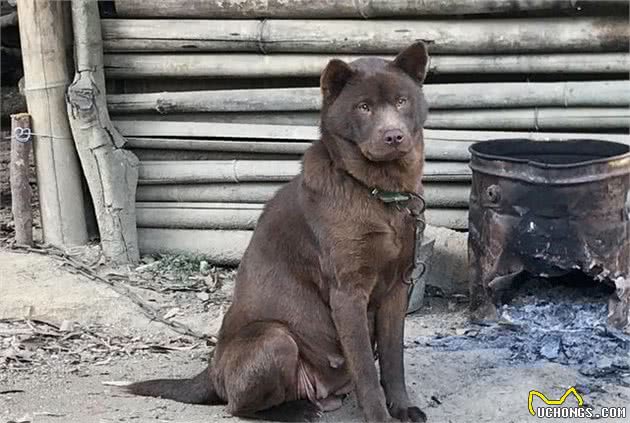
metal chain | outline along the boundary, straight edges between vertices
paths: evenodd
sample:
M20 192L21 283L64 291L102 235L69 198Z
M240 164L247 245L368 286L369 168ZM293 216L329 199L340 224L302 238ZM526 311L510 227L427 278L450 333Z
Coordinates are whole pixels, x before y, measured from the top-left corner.
M116 292L126 297L139 307L143 314L152 321L156 321L166 325L178 333L206 341L210 345L216 345L217 337L202 334L177 321L171 321L164 318L151 306L138 295L132 291L125 285L113 279L102 276L98 274L89 266L84 263L77 260L68 253L50 245L38 245L33 247L9 242L9 248L27 253L35 253L51 257L65 265L70 267L83 276L94 281L108 285ZM116 278L120 278L119 274Z
M411 289L415 284L426 272L427 268L427 264L419 260L417 256L423 241L424 233L426 226L426 222L424 216L424 212L426 209L426 201L423 195L421 195L414 193L409 193L412 199L416 200L421 204L416 208L407 206L406 211L415 219L414 236L413 261L412 269L410 275L410 279L408 280L403 279L403 283L410 286L409 296L411 296Z
M26 127L24 128L20 127L16 127L12 135L1 138L8 140L15 138L19 143L25 143L31 141L33 136L45 138L56 139L71 139L71 137L60 136L49 134L34 133L30 128Z

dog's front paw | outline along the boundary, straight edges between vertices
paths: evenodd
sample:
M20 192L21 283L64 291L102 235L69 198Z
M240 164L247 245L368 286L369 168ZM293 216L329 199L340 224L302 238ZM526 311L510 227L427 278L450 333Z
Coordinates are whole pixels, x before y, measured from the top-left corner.
M413 406L407 407L395 406L390 407L390 412L391 416L403 422L421 422L423 423L427 421L425 413L418 407Z

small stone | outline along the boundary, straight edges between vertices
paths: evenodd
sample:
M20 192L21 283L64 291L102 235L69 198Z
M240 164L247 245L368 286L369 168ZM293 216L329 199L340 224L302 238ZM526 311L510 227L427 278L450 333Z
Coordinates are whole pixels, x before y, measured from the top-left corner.
M612 358L608 357L602 357L596 361L595 365L598 369L605 370L612 368L613 362Z
M591 393L591 391L590 387L585 384L581 383L575 385L576 390L581 394L585 394L587 395Z
M152 261L152 262L138 266L135 270L138 272L142 272L150 270L155 268L159 265L160 261Z
M618 369L630 370L630 353L622 355L613 358L612 365Z
M16 420L15 419L15 423L31 423L32 421L31 415L27 414L21 417Z
M75 323L69 320L63 320L59 328L59 331L64 332L68 332L73 328L74 324Z
M203 260L201 260L199 266L199 271L205 276L206 276L210 273L209 264L207 261Z
M558 339L552 340L547 341L540 350L540 354L545 358L549 360L553 360L558 358L560 350L560 340Z
M197 294L196 292L196 297L200 299L200 300L204 302L209 300L210 296L209 293L205 292L198 292Z

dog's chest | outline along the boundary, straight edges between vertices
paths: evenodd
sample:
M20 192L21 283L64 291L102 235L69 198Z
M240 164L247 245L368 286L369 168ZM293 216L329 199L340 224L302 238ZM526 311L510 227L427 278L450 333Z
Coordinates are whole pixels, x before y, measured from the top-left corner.
M395 209L379 215L377 229L367 233L366 236L371 240L371 246L373 263L379 265L381 271L398 270L402 267L405 267L412 258L415 238L415 220L405 212Z

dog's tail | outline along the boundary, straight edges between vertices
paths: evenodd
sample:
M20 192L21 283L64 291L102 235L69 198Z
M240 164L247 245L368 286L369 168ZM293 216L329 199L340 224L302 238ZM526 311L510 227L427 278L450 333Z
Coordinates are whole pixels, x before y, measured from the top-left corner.
M144 381L133 383L124 387L127 392L137 395L163 398L185 403L196 404L218 405L225 402L219 398L210 374L210 369L209 367L193 378L187 379L159 379Z

